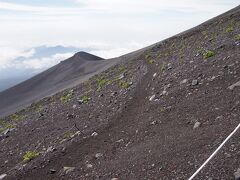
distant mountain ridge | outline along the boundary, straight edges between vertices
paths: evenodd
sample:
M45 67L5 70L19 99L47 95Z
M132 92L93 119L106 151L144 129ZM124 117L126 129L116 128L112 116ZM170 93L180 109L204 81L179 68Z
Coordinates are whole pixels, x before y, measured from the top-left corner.
M43 45L41 46L35 47L28 49L27 49L22 53L25 54L29 54L27 57L23 55L21 55L10 61L11 63L8 67L0 70L0 92L5 90L21 82L30 78L39 73L52 66L56 64L54 61L58 61L58 59L63 60L80 51L84 51L88 52L94 49L84 48L79 48L71 46L60 46L62 45L54 46L49 46ZM33 62L40 61L47 62L51 62L52 64L53 65L45 65L48 66L41 69L36 69L29 67L29 64L31 64L31 60ZM60 56L60 58L56 58L56 56ZM52 63L51 59L55 59Z
M100 57L84 52L79 52L70 58L35 76L30 79L23 82L15 86L0 93L0 116L3 116L22 108L31 103L35 101L39 100L44 97L49 96L64 89L72 87L77 84L85 80L94 74L103 70L113 63L113 61L107 61Z

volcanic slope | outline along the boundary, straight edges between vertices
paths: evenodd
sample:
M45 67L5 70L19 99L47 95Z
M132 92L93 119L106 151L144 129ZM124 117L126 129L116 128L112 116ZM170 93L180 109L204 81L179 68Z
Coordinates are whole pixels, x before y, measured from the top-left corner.
M0 143L0 159L1 163L0 174L6 175L5 179L21 179L25 180L42 179L114 179L188 179L239 123L240 107L240 66L239 62L240 42L240 5L234 9L185 32L153 45L128 58L122 58L119 62L103 72L92 77L83 83L40 101L17 113L2 119L1 124L3 132ZM240 131L238 131L195 179L234 179L240 166ZM29 162L25 157L31 157Z
M43 98L54 94L67 88L73 87L87 79L93 75L102 71L109 67L114 61L107 61L99 57L83 52L79 52L72 57L41 73L26 81L15 86L0 93L0 116L8 115L15 112L17 110L19 110L35 101L38 101Z

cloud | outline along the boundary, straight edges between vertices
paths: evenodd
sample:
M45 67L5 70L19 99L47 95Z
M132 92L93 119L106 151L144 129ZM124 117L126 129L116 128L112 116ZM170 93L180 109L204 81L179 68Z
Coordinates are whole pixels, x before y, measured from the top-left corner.
M230 0L229 2L225 1L213 0L210 1L208 0L174 0L119 0L71 0L77 4L77 5L70 7L55 7L41 6L27 5L18 3L0 2L0 9L2 10L27 12L44 15L76 15L83 14L87 12L98 13L105 13L103 14L112 13L119 13L123 14L127 12L128 13L142 13L140 14L147 13L158 13L162 11L168 11L191 12L201 11L206 12L221 12L228 9L232 8L234 3L236 6L239 2L236 0Z
M137 12L141 13L148 12L152 12L156 13L162 10L167 10L182 11L186 12L205 11L212 12L217 10L221 10L231 8L233 3L238 4L237 0L228 2L227 4L225 1L214 0L208 1L210 0L180 0L182 1L176 0L122 0L113 0L115 1L109 0L75 0L75 2L86 5L84 7L88 9L97 10L116 12Z
M13 63L13 60L18 57L29 58L34 55L35 51L36 50L32 49L28 51L24 51L20 49L15 49L7 47L1 47L0 50L0 70L2 69L11 67Z
M1 74L1 70L12 69L20 69L22 70L27 69L25 70L40 71L46 69L54 65L55 65L61 61L66 59L70 57L74 54L73 52L65 53L59 53L52 55L48 57L38 58L34 58L35 50L33 47L32 49L25 51L27 50L19 50L8 48L0 48L0 72Z
M59 62L62 55L62 60L70 54L64 54L57 56L52 55L41 59L31 57L34 53L34 48L29 51L24 50L46 44L53 46L58 45L79 47L79 49L86 48L92 49L91 53L107 58L121 55L154 43L190 28L239 4L238 0L147 0L69 0L68 6L55 7L45 6L27 5L19 3L0 2L0 17L1 25L5 28L0 28L0 71L4 68L29 68L36 69L47 68ZM14 61L18 56L26 57L27 61L18 62Z
M72 53L62 53L64 54L58 53L60 54L56 54L49 57L41 58L29 59L21 61L17 64L14 66L17 68L22 68L31 69L37 71L43 70L51 67L59 63L59 62L64 60L72 56L74 54Z
M142 48L148 45L153 44L153 42L138 43L136 42L129 42L131 43L123 44L121 47L117 47L117 45L109 44L105 44L105 47L97 47L99 48L91 51L90 52L90 53L107 59L110 58L118 57L125 54L129 53Z

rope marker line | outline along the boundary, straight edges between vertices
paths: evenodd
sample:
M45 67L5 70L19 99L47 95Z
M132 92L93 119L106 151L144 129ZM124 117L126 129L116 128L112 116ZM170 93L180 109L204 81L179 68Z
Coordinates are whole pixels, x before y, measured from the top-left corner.
M222 143L213 153L200 167L188 180L193 180L193 178L195 178L198 173L202 170L205 165L206 167L206 165L218 152L224 145L237 131L240 127L240 122L237 127L232 132Z

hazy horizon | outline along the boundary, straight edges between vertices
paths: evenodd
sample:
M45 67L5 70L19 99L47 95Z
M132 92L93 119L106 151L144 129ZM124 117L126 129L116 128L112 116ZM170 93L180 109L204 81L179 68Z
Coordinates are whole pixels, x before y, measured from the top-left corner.
M113 4L110 0L104 0L100 1L94 0L55 0L51 1L41 0L34 1L26 0L19 1L15 0L5 0L0 2L0 19L2 27L0 30L0 77L17 76L22 72L33 73L40 72L71 56L76 51L68 50L70 51L61 50L50 55L40 56L36 56L37 48L43 46L50 48L58 46L67 47L72 47L78 50L86 50L90 53L106 58L115 57L144 47L157 42L193 27L230 9L238 5L237 0L214 0L210 1L204 0L198 0L192 1L188 0L184 0L180 2L176 0L161 0L157 1L151 0L134 0L130 1L122 0L115 0Z

